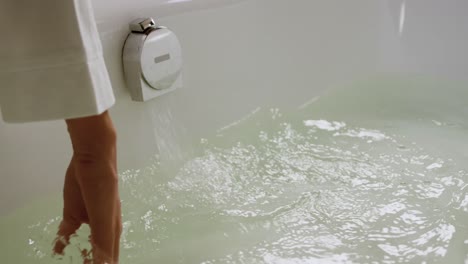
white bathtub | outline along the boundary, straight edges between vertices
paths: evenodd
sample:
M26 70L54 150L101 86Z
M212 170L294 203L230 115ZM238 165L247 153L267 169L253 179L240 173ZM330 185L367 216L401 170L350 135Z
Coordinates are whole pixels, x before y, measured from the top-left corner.
M183 1L143 0L127 1L104 0L95 2L95 11L107 63L117 100L111 112L118 131L119 165L121 171L148 166L155 154L176 161L187 145L213 135L220 129L238 121L260 108L294 109L309 103L326 91L377 75L386 73L421 74L443 79L468 81L468 15L468 2L463 0L390 0L386 1L364 0L349 1L335 0L296 0L292 1L270 0L187 0ZM0 188L0 216L4 216L40 197L53 193L59 196L71 148L63 121L18 125L0 124L0 173L2 181ZM176 91L146 103L132 102L124 84L121 61L122 45L128 33L128 22L138 17L154 17L159 24L172 28L181 41L184 61L183 78L184 86Z

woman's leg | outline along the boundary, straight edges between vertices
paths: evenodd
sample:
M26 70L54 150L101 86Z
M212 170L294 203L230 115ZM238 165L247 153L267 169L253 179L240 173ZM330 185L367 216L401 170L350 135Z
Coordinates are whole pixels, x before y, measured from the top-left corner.
M118 178L116 164L116 133L109 114L106 112L100 115L82 118L66 120L72 143L74 152L72 161L69 170L70 178L76 179L76 185L79 187L83 203L86 210L86 219L88 219L91 230L91 240L93 248L93 255L94 263L100 264L105 263L118 263L119 245L121 230L121 218L120 203L118 191ZM78 194L65 193L63 198L72 200L77 198ZM75 203L70 203L70 205L80 207ZM67 211L74 211L75 207ZM77 225L72 224L73 228ZM65 207L64 212L68 210Z
M85 205L81 194L81 190L76 179L73 159L72 159L66 173L63 192L64 204L63 215L63 219L59 227L58 233L58 237L55 242L54 251L57 254L63 254L63 250L69 242L70 238L83 223L89 223L89 221Z

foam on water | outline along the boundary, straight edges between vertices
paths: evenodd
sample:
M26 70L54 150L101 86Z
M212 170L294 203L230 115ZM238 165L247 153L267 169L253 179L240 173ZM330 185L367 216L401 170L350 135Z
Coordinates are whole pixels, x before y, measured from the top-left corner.
M216 137L201 140L198 151L171 175L160 176L165 167L157 159L149 167L123 172L121 185L123 205L122 263L328 263L367 263L432 262L463 263L468 257L468 168L461 162L464 157L454 146L462 147L468 139L463 107L453 108L461 99L459 92L447 107L443 96L411 99L399 95L430 91L431 82L412 79L385 79L379 78L323 97L298 111L283 113L277 109L257 109L248 118L222 129ZM58 206L42 211L51 205L45 200L23 211L15 213L2 221L2 232L9 228L11 248L25 255L19 263L52 263L49 254L56 229L60 220ZM80 263L80 251L90 247L86 240L90 230L82 228L65 256L66 263Z

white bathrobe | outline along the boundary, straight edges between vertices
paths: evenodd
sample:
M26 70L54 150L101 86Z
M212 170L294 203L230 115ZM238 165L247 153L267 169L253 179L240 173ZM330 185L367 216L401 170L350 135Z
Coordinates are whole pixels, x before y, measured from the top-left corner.
M102 113L113 105L115 100L108 74L103 58L101 45L96 26L92 8L89 0L0 0L0 106L3 118L7 122L24 122L74 118L98 114Z

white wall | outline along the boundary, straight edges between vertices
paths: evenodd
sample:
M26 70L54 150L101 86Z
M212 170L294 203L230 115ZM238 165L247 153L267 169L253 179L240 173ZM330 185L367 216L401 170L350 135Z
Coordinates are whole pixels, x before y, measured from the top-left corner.
M188 143L210 133L246 115L258 107L276 107L289 108L301 105L324 90L374 73L379 59L379 38L380 22L377 0L344 1L340 0L304 0L286 1L278 0L210 1L102 0L96 2L95 9L108 67L117 97L117 105L111 110L119 135L119 161L121 170L141 166L149 161L152 156L159 153L168 161L177 159ZM0 214L4 214L17 207L49 192L59 192L63 181L63 174L70 156L70 147L63 121L19 125L0 124L0 175L2 182L0 189ZM185 61L184 70L184 88L173 93L144 104L131 102L123 81L121 65L121 48L127 32L127 24L132 19L141 16L152 16L176 32L182 43Z
M411 72L419 74L426 74L446 78L468 80L468 1L464 0L386 0L379 1L381 20L380 27L380 70L384 72Z

